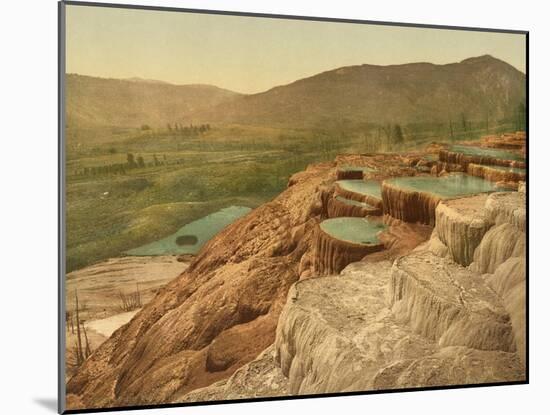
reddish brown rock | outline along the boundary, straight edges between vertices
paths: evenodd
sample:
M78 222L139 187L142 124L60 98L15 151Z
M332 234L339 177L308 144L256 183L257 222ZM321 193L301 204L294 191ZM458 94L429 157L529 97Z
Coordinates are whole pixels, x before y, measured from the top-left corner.
M385 246L381 243L373 244L357 244L335 238L325 232L318 225L315 230L314 272L318 275L328 275L337 274L350 263L358 261L369 254L383 250Z
M465 172L466 170L462 165L438 161L432 167L431 173L434 175L438 175L443 172L449 173L452 172Z
M343 188L335 182L334 189L334 194L343 198L353 200L371 205L372 206L381 209L382 207L382 200L379 198L372 195L363 194L354 192Z
M513 149L523 151L525 151L526 145L526 131L518 131L514 133L506 133L499 135L491 135L485 136L481 138L481 143L486 147L504 149Z
M299 279L298 269L302 256L312 249L312 234L314 227L305 223L311 220L320 220L313 213L321 210L320 190L330 179L332 164L324 164L311 167L289 179L292 186L271 202L261 206L225 229L205 245L186 271L165 287L127 324L116 331L83 365L67 384L68 404L89 408L152 404L169 402L188 392L227 378L237 369L255 357L272 342L278 317L290 285Z
M337 180L348 180L363 179L364 175L362 170L339 169L338 169L336 173L336 176Z
M340 196L329 198L327 205L328 218L341 217L365 217L371 215L381 215L382 211L379 207L375 207L359 201L345 199Z
M441 162L461 165L465 170L470 163L486 165L493 165L510 167L526 168L526 163L522 161L510 160L505 160L492 157L477 155L469 155L458 152L453 152L445 149L441 149L439 154L439 158Z
M382 183L382 195L384 214L387 214L397 219L407 222L417 222L434 226L435 222L435 210L441 199L435 195L428 193L409 190L398 187L386 181Z
M468 174L474 176L479 177L495 182L517 183L520 181L526 181L526 171L506 170L499 169L492 166L487 166L470 163L467 169Z

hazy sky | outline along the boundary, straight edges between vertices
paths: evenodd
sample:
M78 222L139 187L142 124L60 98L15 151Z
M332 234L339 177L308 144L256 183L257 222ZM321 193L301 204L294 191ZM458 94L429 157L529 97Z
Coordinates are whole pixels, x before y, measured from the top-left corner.
M525 35L369 25L257 18L108 8L84 6L67 6L66 72L105 77L119 78L138 77L161 80L177 84L203 83L210 84L244 93L259 92L334 68L365 63L382 65L415 62L450 63L474 56L489 54L505 61L525 73Z

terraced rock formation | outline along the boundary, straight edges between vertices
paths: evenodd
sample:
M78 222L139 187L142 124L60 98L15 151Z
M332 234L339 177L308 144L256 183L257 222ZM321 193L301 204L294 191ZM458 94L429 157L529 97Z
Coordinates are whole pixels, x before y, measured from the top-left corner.
M343 181L337 181L334 185L335 190L334 194L343 198L368 204L376 208L382 209L382 201L380 193L380 183L373 181L351 180L347 180Z
M337 218L327 220L321 223L316 227L314 237L315 243L313 271L315 275L330 275L339 273L343 268L349 264L360 260L367 255L384 249L384 245L381 243L376 234L385 229L385 225L378 221L356 218ZM357 238L364 234L364 239Z
M375 207L366 203L350 199L347 199L341 196L330 197L327 203L327 212L329 218L342 217L355 217L378 216L382 214L382 209L378 207Z
M515 349L510 319L495 293L486 286L481 276L456 264L450 260L439 257L429 252L420 252L396 259L392 269L389 292L392 310L397 319L405 322L417 333L436 342L440 346L463 346L483 350L500 350L513 353Z
M436 224L434 234L434 238L438 238L440 242L444 244L449 257L462 266L469 266L473 260L475 250L481 241L486 232L491 228L492 224L487 218L484 208L487 201L488 195L483 194L470 197L443 201L436 207Z
M483 178L495 182L517 183L526 180L526 170L524 169L496 166L487 166L470 163L467 169L467 173L470 175Z
M194 390L180 397L176 396L173 402L188 402L245 399L248 398L262 398L289 395L289 385L288 378L284 376L281 369L275 360L275 353L274 346L272 345L257 356L257 358L240 368L230 377L226 380L219 381L207 387Z
M426 191L416 191L407 189L387 181L384 181L382 185L382 196L384 213L402 221L415 223L416 222L427 224L433 226L435 222L435 210L442 198Z
M440 201L483 193L498 191L497 185L483 179L457 173L436 178L427 176L396 178L385 180L382 184L382 193L384 213L401 220L409 222L419 222L433 226L435 222L435 210Z
M320 164L293 176L291 187L271 202L262 206L226 228L206 245L185 272L165 287L126 325L117 330L84 364L67 384L67 403L70 409L148 404L169 402L191 391L230 377L236 370L252 360L274 341L276 325L290 285L298 280L300 259L312 249L313 222L319 217L321 206L319 190L334 172L332 164Z
M337 180L362 180L364 176L363 171L363 169L359 168L352 168L340 167L342 168L338 168L336 172L336 176Z
M330 277L310 279L296 283L289 293L288 300L279 320L275 345L276 359L289 382L289 393L294 394L319 393L472 383L515 381L524 379L524 370L510 340L511 326L506 314L494 293L484 286L480 276L461 289L454 285L455 281L446 274L432 283L427 279L417 286L414 281L419 275L408 267L413 263L430 261L440 267L429 271L455 271L456 265L424 251L402 262L394 265L390 262L368 263L362 262L351 264L336 278ZM480 340L467 331L477 322L482 322L485 329ZM409 307L418 309L426 319L425 325L413 318L408 318ZM466 283L472 275L467 270L463 276ZM477 297L476 289L483 289L483 296ZM431 292L438 293L438 298L430 298ZM389 299L386 294L391 284ZM399 309L396 316L392 309Z
M525 152L527 137L525 131L518 131L514 133L506 133L499 135L490 135L482 137L481 141L485 147L493 148L508 149L520 150L521 152Z
M427 249L443 257L448 257L472 270L476 274L481 275L500 297L503 305L511 319L517 352L523 362L525 358L526 329L525 324L526 274L526 220L525 187L520 185L521 192L502 192L443 202L438 206L436 226L431 239L426 245Z
M461 165L465 171L470 163L485 165L491 165L520 168L524 169L526 165L525 161L506 158L502 158L480 154L467 154L463 152L444 149L441 149L439 155L439 161L456 165Z
M115 332L84 364L68 384L68 404L70 409L191 401L236 399L318 393L516 381L525 381L526 216L524 183L518 183L518 192L479 193L480 178L472 178L476 193L451 195L408 191L388 178L414 175L434 181L445 179L422 174L405 164L399 155L344 156L339 162L315 165L291 177L287 191L231 225L210 241L182 274L162 289L130 322ZM384 217L367 217L381 228L366 228L358 233L355 221L364 221L366 198L376 195L352 191L334 183L337 167L342 160L366 163L376 167L375 180L385 179L377 207L384 203ZM326 225L343 219L354 226L330 228ZM453 183L447 190L457 191Z

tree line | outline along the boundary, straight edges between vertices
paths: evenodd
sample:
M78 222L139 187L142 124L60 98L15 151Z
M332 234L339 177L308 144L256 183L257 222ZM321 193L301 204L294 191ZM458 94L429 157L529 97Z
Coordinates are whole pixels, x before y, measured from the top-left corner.
M191 124L187 126L183 126L178 123L174 123L172 126L169 122L167 125L167 130L169 133L173 133L186 136L197 136L203 134L211 129L210 125L208 124L195 125Z
M180 123L175 122L174 124L167 123L165 132L171 135L178 135L190 137L195 137L203 134L206 132L211 130L210 124L204 124L196 125L190 124L185 126ZM141 131L145 131L149 132L154 130L149 124L143 124L140 128Z
M86 167L75 172L76 176L90 176L110 174L125 174L130 170L137 169L141 169L149 167L156 167L171 164L181 164L182 160L177 160L171 163L167 159L166 155L163 155L161 159L154 153L152 161L146 162L142 155L138 155L137 157L132 153L127 153L127 159L126 163L115 163L97 166Z

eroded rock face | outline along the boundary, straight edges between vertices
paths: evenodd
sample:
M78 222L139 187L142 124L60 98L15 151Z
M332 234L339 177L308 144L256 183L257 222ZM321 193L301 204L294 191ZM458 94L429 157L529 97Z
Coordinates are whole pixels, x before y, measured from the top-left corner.
M490 219L497 225L508 223L513 225L520 231L525 232L526 226L526 209L525 192L518 191L520 192L503 192L495 193L489 196L485 205L485 209Z
M526 353L526 259L523 257L513 257L504 262L496 269L495 273L487 277L488 283L502 299L503 304L510 316L512 325L514 330L515 341L518 354L523 363L525 363Z
M457 165L461 165L465 172L470 163L482 165L494 165L508 167L526 168L526 163L522 161L510 160L506 160L480 155L468 155L463 153L450 151L442 148L439 153L439 160L442 162Z
M339 169L337 169L336 174L336 179L339 180L352 180L363 179L364 175L363 176L363 171L359 170Z
M295 284L289 294L287 303L279 321L275 345L277 362L289 380L289 393L294 394L320 393L371 389L374 376L378 370L398 356L407 357L432 353L434 345L418 336L408 329L396 323L390 311L385 305L385 293L391 267L391 262L368 264L367 272L362 272L363 264L358 265L352 264L338 278L330 277L310 279Z
M338 239L328 234L317 226L314 235L315 244L314 257L314 266L313 270L316 275L332 275L337 274L349 264L360 260L367 255L384 249L384 245L380 243L365 245L367 244L358 244Z
M473 263L469 266L473 270L480 273L494 273L498 267L510 258L517 257L521 257L525 258L526 252L526 217L525 194L521 192L503 192L490 195L487 200L485 206L485 212L487 217L495 224L484 236L481 242L474 252Z
M165 287L126 325L122 327L94 353L68 382L67 390L71 398L69 403L88 408L162 403L172 401L175 397L227 378L237 369L253 359L273 341L278 316L285 301L288 288L299 278L298 269L302 257L312 249L312 231L315 227L306 224L311 220L318 220L322 210L319 191L330 178L332 164L314 166L292 177L290 188L271 202L263 205L225 229L206 245L184 273Z
M488 195L478 195L472 197L442 201L437 207L435 213L435 227L436 235L439 239L447 248L447 252L454 261L464 266L468 265L472 262L475 250L480 243L484 235L494 223L486 218L485 207Z
M385 249L377 252L356 251L323 236L318 223L333 213L335 163L314 166L290 178L287 191L233 224L209 242L185 272L161 291L132 321L118 330L100 347L69 382L67 403L71 409L175 402L232 399L318 393L525 380L525 190L444 201L399 193L400 189L388 189L388 213L402 210L401 221L386 214L383 222L390 227L378 236ZM392 174L402 176L410 170L397 155L349 156L346 161L368 162L378 169L372 176L379 180ZM430 233L435 223L431 241L417 247ZM341 272L339 276L318 276Z
M388 289L396 272L407 272L405 264L396 271L391 262L384 261L376 263L357 262L346 267L339 277L316 278L296 283L289 293L287 302L279 320L275 344L275 358L289 382L289 394L301 394L459 384L524 380L524 368L516 353L500 350L513 348L513 340L509 340L511 330L507 315L495 301L496 295L484 285L479 276L475 277L475 289L482 290L483 299L474 300L470 284L464 294L458 286L438 279L430 286L413 290L425 290L425 294L419 293L416 300L412 296L394 297L391 302L398 298L405 310L408 300L414 308L426 307L424 314L429 322L425 327L411 318L404 318L399 310L397 318L389 308ZM477 321L488 331L481 334L484 339L476 340L468 332L474 319L488 317L488 323ZM437 301L429 302L429 292L443 290L439 298L442 302L438 310ZM493 350L482 350L448 344L467 343L473 346L480 346ZM429 257L429 253L413 254L416 259ZM431 275L439 273L440 269L430 268ZM505 334L506 341L501 341L501 328ZM466 342L459 338L459 332L466 336ZM445 266L459 266L444 261ZM395 287L404 287L400 282ZM466 300L462 305L462 295Z
M474 260L471 265L471 269L479 273L494 273L500 265L510 258L514 257L525 256L526 246L525 234L514 226L508 223L504 223L493 227L485 234L480 244L476 249L474 255Z
M431 193L414 191L399 187L387 182L382 182L382 194L384 215L385 213L397 219L412 223L417 222L433 226L435 223L435 210L441 199L437 196Z
M444 386L460 384L476 384L517 381L524 380L522 365L516 354L498 351L484 351L462 347L445 347L431 355L419 358L399 361L381 370L376 376L373 387L377 389L407 388Z
M358 193L351 191L347 190L343 188L337 184L335 184L334 194L343 198L356 201L365 203L382 210L382 200L377 197L371 195Z
M509 149L514 149L519 150L525 152L526 142L527 137L525 131L518 131L514 133L506 133L499 135L490 135L482 137L481 141L484 146L492 148Z
M236 399L284 396L289 394L288 381L275 361L275 351L273 345L271 345L252 361L237 370L231 377L226 380L220 381L204 388L197 389L180 397L175 397L174 402L191 402L221 400L232 400Z
M517 183L520 181L524 181L526 177L526 173L524 172L508 170L501 170L490 166L486 166L474 164L469 164L467 170L468 174L474 176L479 177L495 182Z
M397 319L406 323L417 333L436 342L441 346L463 346L484 350L500 350L514 353L515 347L510 320L498 297L485 284L481 277L447 259L440 258L429 252L418 252L396 260L392 268L389 293L392 309Z
M464 172L467 170L466 169L463 165L459 164L455 164L446 162L439 161L432 167L431 171L432 175L439 175L452 172Z
M500 296L501 302L510 316L517 351L521 361L525 362L525 326L526 320L525 316L526 298L525 287L526 259L526 218L525 193L523 185L520 192L504 192L442 202L436 210L436 228L426 249L442 257L449 257L466 266L473 261L468 268L478 274L483 274L490 287Z
M361 202L351 201L344 199L341 197L331 197L327 203L327 212L329 218L342 217L365 217L371 215L381 215L382 211L381 209Z
M469 266L478 273L492 273L503 262L509 257L523 255L525 250L525 230L526 215L524 194L520 192L500 192L487 195L480 195L443 201L436 207L436 223L435 230L428 248L435 254L443 257L448 256L458 263L464 266Z

